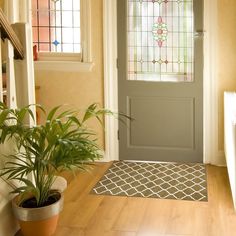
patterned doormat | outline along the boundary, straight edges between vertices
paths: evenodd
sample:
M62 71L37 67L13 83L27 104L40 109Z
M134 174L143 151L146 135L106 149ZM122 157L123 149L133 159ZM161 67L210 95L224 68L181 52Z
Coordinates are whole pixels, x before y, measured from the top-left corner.
M207 186L205 165L201 164L187 164L165 163L157 163L135 162L118 161L113 163L113 165L109 168L105 174L92 190L91 193L102 195L109 195L137 197L147 197L167 199L192 200L195 201L207 201Z

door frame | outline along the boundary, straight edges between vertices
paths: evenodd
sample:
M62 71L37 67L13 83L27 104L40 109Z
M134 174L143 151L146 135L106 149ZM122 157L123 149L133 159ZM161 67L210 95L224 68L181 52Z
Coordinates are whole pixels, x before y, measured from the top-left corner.
M203 155L203 162L218 165L224 165L223 152L218 150L218 86L217 77L218 73L217 68L217 60L218 56L217 47L217 28L218 14L217 3L213 0L204 0L204 68L203 85L204 89L203 94ZM103 22L104 54L104 107L113 111L118 111L118 88L117 65L117 0L103 0ZM105 117L105 156L104 161L108 161L119 160L118 125L118 120L111 117Z

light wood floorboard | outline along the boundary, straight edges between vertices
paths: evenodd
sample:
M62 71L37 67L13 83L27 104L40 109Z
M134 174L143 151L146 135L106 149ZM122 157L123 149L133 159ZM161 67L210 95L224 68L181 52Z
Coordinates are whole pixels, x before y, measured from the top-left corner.
M226 168L222 167L207 166L208 186L208 202L183 201L148 198L102 196L89 193L92 188L103 175L111 163L97 163L93 169L89 172L78 173L75 177L66 173L64 175L67 179L69 184L65 194L65 204L59 220L57 231L54 236L232 236L236 235L236 214L234 211Z

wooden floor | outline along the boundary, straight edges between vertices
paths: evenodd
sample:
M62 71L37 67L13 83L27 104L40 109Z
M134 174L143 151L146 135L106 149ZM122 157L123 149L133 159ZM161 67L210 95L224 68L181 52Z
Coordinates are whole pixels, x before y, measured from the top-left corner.
M100 178L111 163L100 163L89 173L81 173L76 177L67 176L69 182L69 186L65 193L65 202L64 209L60 217L58 229L55 236L153 236L232 236L236 235L236 213L234 213L228 180L226 168L215 167L211 166L207 166L208 180L208 202L202 202L156 199L146 198L124 197L101 196L89 194L90 190Z

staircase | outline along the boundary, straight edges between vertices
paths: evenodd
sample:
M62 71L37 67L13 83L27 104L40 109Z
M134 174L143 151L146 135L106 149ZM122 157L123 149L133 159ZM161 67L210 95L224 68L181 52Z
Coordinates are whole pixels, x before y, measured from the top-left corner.
M30 104L35 104L35 89L34 74L33 57L31 28L28 23L19 23L11 24L0 7L0 35L2 40L0 40L0 60L4 66L0 66L0 100L6 103L10 108L14 108L26 106ZM10 197L9 192L10 190L6 184L0 180L0 236L14 236L18 228L11 211ZM12 145L2 145L0 153L7 153ZM30 118L26 122L31 125L35 125L34 121ZM32 106L32 112L36 113ZM0 156L0 166L2 159Z
M5 101L10 108L15 108L24 106L35 103L35 89L34 77L33 56L31 40L31 27L26 23L18 23L11 25L4 14L1 8L0 10L0 23L1 29L0 33L1 37L0 57L1 61L6 63L6 74L4 75L1 66L0 69L0 100ZM28 121L33 125L33 120Z

